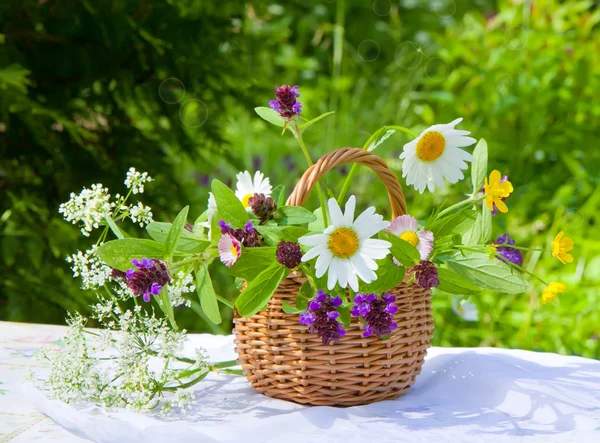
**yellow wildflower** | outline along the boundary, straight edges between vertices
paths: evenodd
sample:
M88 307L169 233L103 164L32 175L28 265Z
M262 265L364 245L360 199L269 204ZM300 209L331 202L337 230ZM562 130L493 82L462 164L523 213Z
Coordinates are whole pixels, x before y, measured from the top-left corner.
M563 292L566 290L566 286L562 283L558 282L552 282L542 291L542 301L544 304L549 302L555 299L558 294Z
M501 182L502 177L500 172L498 170L494 170L490 175L489 182L487 177L485 178L484 189L486 196L485 202L490 211L494 211L494 204L500 212L504 213L508 212L508 208L503 199L507 198L513 191L513 187L509 180Z
M552 255L564 264L573 262L573 256L567 252L573 249L573 242L571 238L567 237L563 238L564 232L560 231L552 243Z

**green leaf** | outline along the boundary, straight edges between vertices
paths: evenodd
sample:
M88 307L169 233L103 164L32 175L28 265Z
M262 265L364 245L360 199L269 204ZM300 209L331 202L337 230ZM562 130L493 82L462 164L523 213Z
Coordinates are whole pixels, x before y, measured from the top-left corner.
M480 191L484 184L484 180L487 175L488 152L486 139L480 139L475 148L473 154L474 159L472 165L471 175L474 194Z
M380 132L377 138L367 147L367 151L371 152L375 150L378 146L385 142L388 138L396 132L395 130L385 130L385 126Z
M317 117L301 125L300 124L300 129L305 129L312 125L313 124L326 117L335 113L335 111L331 111L324 113Z
M395 265L390 257L385 257L387 258L378 261L377 263L379 267L376 272L377 276L377 279L368 284L360 281L359 288L360 292L371 293L383 293L399 285L403 280L405 275L406 269L404 266L399 266Z
M263 119L268 122L276 126L280 127L284 127L285 121L277 112L272 109L268 107L257 107L253 110Z
M446 262L449 268L476 286L483 288L505 293L517 294L526 291L528 287L527 283L521 275L517 273L508 265L495 258L491 258L487 255L482 253L474 253L467 256L457 256Z
M308 229L312 232L320 232L324 231L325 227L324 225L323 214L322 208L318 208L312 213L315 215L316 219L308 224Z
M282 309L285 313L290 314L298 314L304 312L305 310L293 306L287 301L283 301L282 305Z
M492 230L492 224L491 213L487 207L484 204L481 209L477 212L477 216L472 226L464 233L462 241L464 245L477 245L486 244L489 240Z
M122 239L125 238L125 237L119 228L111 217L107 215L105 215L105 219L108 225L112 231L118 239Z
M155 241L146 239L126 238L122 239L114 240L105 243L98 248L97 255L109 266L124 271L132 267L131 259L152 258L163 258L163 245Z
M277 221L279 225L298 225L307 224L318 220L314 213L302 207L296 206L284 206L279 208L278 213L280 217Z
M409 243L390 233L383 231L380 236L384 239L392 243L391 252L393 256L402 264L405 266L412 267L420 262L420 253L416 248Z
M181 233L181 235L175 247L175 251L187 253L198 253L203 251L210 245L210 241L205 240L195 234L184 229ZM151 238L161 243L166 242L167 235L173 224L162 222L153 222L146 226L146 229Z
M276 247L261 247L259 248L245 248L236 262L228 271L231 275L250 281L254 280L259 274L274 263L276 262Z
M339 318L343 324L344 328L348 328L350 325L352 319L351 318L351 314L350 305L346 305L348 306L340 306L337 310L340 314Z
M280 207L284 205L285 193L284 194L285 188L283 185L279 185L273 189L271 197L272 197L278 207Z
M313 290L311 286L309 281L307 280L301 287L296 296L296 308L300 309L304 312L308 307L308 301L312 299L314 295Z
M173 328L176 330L178 329L174 316L174 312L173 307L171 301L169 297L168 290L166 286L164 286L156 299L161 309L169 320Z
M215 178L212 182L212 190L217 206L218 211L221 218L235 227L240 228L250 219L247 212L243 205L232 190L228 188L225 184Z
M470 209L451 214L436 220L426 225L424 229L431 231L434 235L434 239L448 235L457 234L463 234L471 228L477 218L477 211L473 209Z
M282 239L282 228L278 226L270 225L260 225L255 227L269 246L276 246Z
M297 242L298 238L299 238L310 233L308 229L302 227L296 226L289 226L281 230L281 240L288 242Z
M189 209L189 206L185 206L180 212L175 219L172 225L167 234L164 245L164 255L165 259L170 259L173 255L176 246L181 236L185 226Z
M209 319L211 321L215 324L220 324L222 320L220 313L217 299L210 275L205 264L201 265L196 274L196 285L201 307L203 311Z
M278 263L273 263L270 267L261 272L254 280L249 283L245 290L241 292L236 301L235 305L239 313L243 317L249 317L253 315L265 306L283 278L289 273L288 269Z
M450 294L457 295L473 295L481 293L481 289L451 270L443 267L437 267L438 272L439 284L438 289Z

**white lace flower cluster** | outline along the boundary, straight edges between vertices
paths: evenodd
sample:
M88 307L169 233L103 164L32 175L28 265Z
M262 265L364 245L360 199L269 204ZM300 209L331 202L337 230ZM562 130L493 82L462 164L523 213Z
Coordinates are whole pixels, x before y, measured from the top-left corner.
M144 183L147 183L153 181L152 177L149 176L147 172L139 173L134 167L130 167L127 173L126 179L124 182L127 188L132 190L133 194L144 193Z
M153 215L149 206L144 206L140 201L134 206L129 207L129 213L131 220L135 223L139 223L140 228L153 222Z
M211 368L205 350L197 350L195 358L183 358L176 355L182 350L186 337L185 331L174 331L165 320L146 313L138 306L133 310L122 310L114 299L100 299L98 304L93 306L94 316L105 329L86 331L85 326L86 320L78 314L70 318L68 335L64 338L68 349L57 352L47 348L43 349L38 358L49 361L50 371L46 382L40 385L38 380L33 380L43 389L48 389L54 397L67 402L87 401L99 403L106 407L124 407L143 413L158 411L163 415L191 408L195 403L193 390L185 388L184 383L203 378Z
M96 289L104 285L110 278L112 270L97 257L96 253L98 246L93 244L92 248L84 252L80 251L67 257L66 261L71 264L71 268L73 272L73 277L81 277L82 283L82 289L86 290L91 289Z
M173 307L184 305L187 307L191 307L191 301L184 298L182 294L194 292L196 289L192 274L186 274L181 270L170 283L167 288L170 301Z
M84 236L89 236L92 230L99 227L100 223L105 216L111 216L115 204L110 202L110 194L108 194L108 189L101 184L93 184L90 189L84 187L80 194L71 193L69 201L60 205L59 209L59 213L63 214L64 218L74 224L82 223L81 231Z

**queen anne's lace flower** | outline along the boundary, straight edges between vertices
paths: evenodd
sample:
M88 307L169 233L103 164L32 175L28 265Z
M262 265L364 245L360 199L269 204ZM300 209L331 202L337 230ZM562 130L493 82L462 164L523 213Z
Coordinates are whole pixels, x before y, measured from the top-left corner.
M124 183L126 187L131 189L133 194L144 193L144 183L148 183L154 180L149 176L147 172L140 173L132 166L127 173L126 179Z
M59 209L59 213L63 214L64 218L74 224L82 223L81 231L84 236L89 236L92 230L99 227L104 217L111 215L114 204L110 202L110 196L107 188L104 188L102 184L93 184L90 189L84 188L79 194L71 193L70 200L60 205Z
M140 202L138 202L137 205L131 207L129 211L130 211L130 216L131 220L135 223L139 223L140 228L153 222L153 215L149 206L145 206Z
M94 244L91 249L84 251L86 252L77 251L77 253L67 257L66 261L71 264L71 268L73 272L73 277L81 277L82 283L82 289L86 290L91 289L96 289L104 285L112 276L112 269L105 264L96 254L98 246Z
M192 274L186 274L182 271L180 271L167 287L169 298L173 307L184 305L190 308L191 304L191 301L184 298L182 294L195 292L196 288Z

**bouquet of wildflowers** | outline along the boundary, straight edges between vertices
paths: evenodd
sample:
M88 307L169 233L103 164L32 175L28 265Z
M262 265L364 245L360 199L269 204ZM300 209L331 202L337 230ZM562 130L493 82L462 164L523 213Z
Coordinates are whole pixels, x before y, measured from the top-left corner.
M421 193L459 182L471 163L472 193L456 204L435 209L428 219L419 221L408 213L387 221L371 207L359 213L355 196L345 197L357 169L353 165L337 198L326 199L325 189L316 183L320 203L317 209L285 205L285 187L274 186L262 172L239 172L235 190L214 179L206 210L195 220L188 220L188 207L183 208L171 223L153 221L151 209L130 199L141 194L152 178L131 168L125 181L128 195L111 197L101 183L84 190L59 207L67 220L80 225L83 236L101 230L95 245L68 258L75 276L82 279L82 288L99 294L93 317L104 327L94 331L85 329L85 319L76 314L70 319L69 351L57 355L43 354L52 362L48 386L57 397L69 401L80 399L95 401L108 406L124 406L144 411L160 406L166 412L193 404L192 386L212 372L239 373L232 362L210 363L201 349L193 357L179 355L187 334L178 327L173 309L197 299L205 316L215 323L221 323L220 303L235 308L238 315L249 318L265 307L283 279L295 272L306 275L306 282L296 294L295 304L284 302L283 309L326 345L334 346L352 322L362 325L364 337L387 339L398 326L393 319L398 308L388 291L405 281L461 297L453 307L459 311L469 308L459 300L487 290L519 294L528 288L524 274L542 281L523 267L523 249L508 233L492 240L492 219L508 212L514 184L497 169L488 173L486 141L472 138L469 131L456 128L462 120L431 126L417 135L407 128L392 125L379 128L362 147L371 152L399 131L412 137L401 153L403 179ZM254 109L260 117L295 137L310 167L313 161L302 134L330 112L310 120L304 119L297 86L276 88L276 97L269 106ZM210 272L222 265L242 289L234 302L215 293ZM573 241L560 231L548 251L564 264L572 260ZM549 302L566 289L563 283L543 281L542 302ZM131 237L124 226L127 220L146 228L144 238ZM135 308L125 307L133 299ZM472 154L467 148L476 144Z

